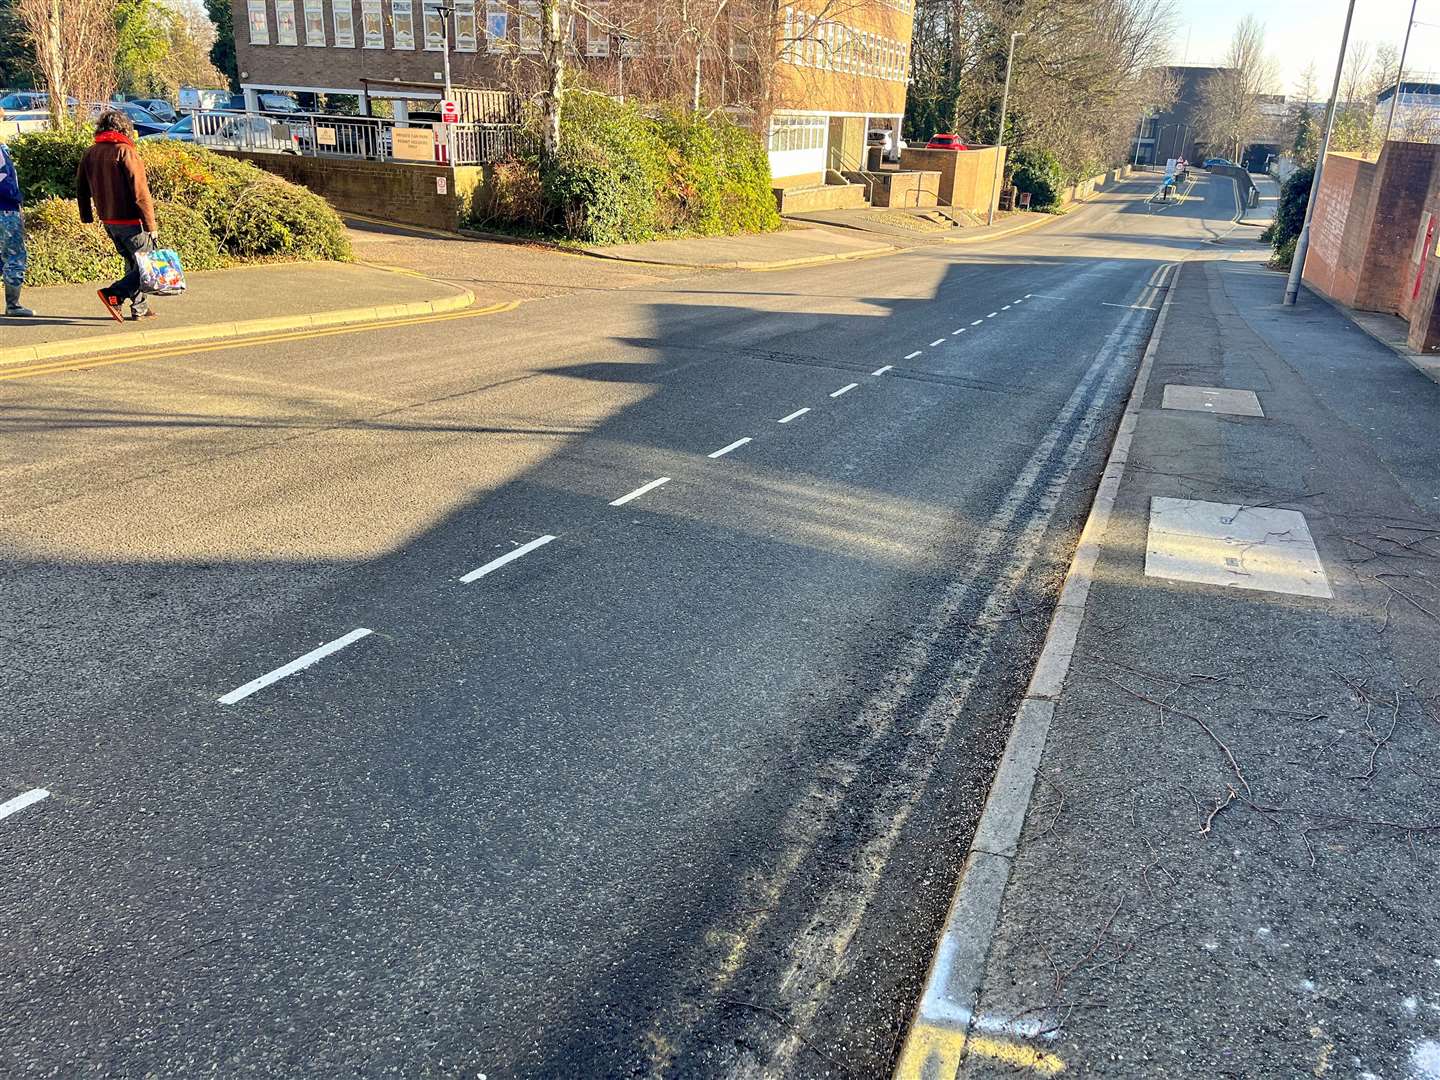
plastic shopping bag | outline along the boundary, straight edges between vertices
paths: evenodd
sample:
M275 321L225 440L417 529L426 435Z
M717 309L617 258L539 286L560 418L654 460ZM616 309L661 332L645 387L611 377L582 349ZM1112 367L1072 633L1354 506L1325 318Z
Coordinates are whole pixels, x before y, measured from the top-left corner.
M149 252L137 253L136 259L141 275L141 287L145 292L156 295L176 295L186 290L183 268L178 253L171 249L160 249Z

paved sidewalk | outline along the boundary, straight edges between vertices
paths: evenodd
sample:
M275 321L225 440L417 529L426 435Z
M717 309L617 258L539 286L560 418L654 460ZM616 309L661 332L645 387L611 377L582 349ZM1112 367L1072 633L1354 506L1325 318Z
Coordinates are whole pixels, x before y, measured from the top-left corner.
M1433 1080L1440 1070L1440 558L1440 387L1312 295L1296 309L1279 308L1283 280L1248 255L1184 264L1173 286L1135 412L1120 429L1134 432L1118 488L1110 467L1113 513L1091 536L1099 552L1074 608L1062 597L1051 640L1078 624L1072 646L1048 650L1030 690L1031 723L1013 739L985 815L1008 803L1025 814L1016 846L982 822L941 959L899 1075L974 1078L1031 1074L1109 1077L1341 1077ZM962 903L990 889L1000 906Z
M1241 220L1242 224L1267 228L1273 221L1278 210L1280 187L1278 183L1268 176L1252 173L1252 180L1259 194L1259 201L1256 207L1247 209Z
M773 269L883 254L894 250L894 244L852 232L814 225L789 223L782 230L772 233L737 236L684 238L590 248L585 249L592 256L654 265L703 269Z
M262 264L188 275L188 291L182 296L152 300L157 319L116 324L103 310L96 296L97 284L44 287L25 290L25 303L38 313L34 319L6 319L0 322L0 365L91 354L96 352L421 315L462 309L474 303L474 294L461 286L406 272L365 265L340 263Z

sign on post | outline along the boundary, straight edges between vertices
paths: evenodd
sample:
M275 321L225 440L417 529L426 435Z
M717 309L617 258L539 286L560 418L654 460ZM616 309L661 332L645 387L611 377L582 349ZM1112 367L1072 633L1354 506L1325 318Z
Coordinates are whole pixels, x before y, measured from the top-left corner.
M453 100L443 100L441 103L441 121L449 124L459 123L460 119L459 113L458 102Z

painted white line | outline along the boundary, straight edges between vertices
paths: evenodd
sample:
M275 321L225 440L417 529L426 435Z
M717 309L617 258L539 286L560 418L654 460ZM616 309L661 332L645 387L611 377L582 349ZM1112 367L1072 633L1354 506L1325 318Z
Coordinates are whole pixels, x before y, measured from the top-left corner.
M940 345L944 343L945 339L943 337L930 343L929 347L935 347Z
M851 383L842 387L829 395L832 398L836 398L857 387L858 383Z
M752 441L752 437L743 437L720 449L707 456L712 459L718 459Z
M809 407L805 407L799 409L784 417L777 421L783 424L788 423L811 411Z
M544 535L526 543L502 556L495 559L464 575L459 579L461 583L469 583L479 579L538 548L556 539L555 535Z
M1008 304L1003 306L1001 310L1003 311L1010 310L1012 305Z
M669 482L670 477L660 477L609 503L613 507L621 506Z
M922 355L922 350L917 350L907 354L904 358L905 360L909 360L913 359Z
M882 375L893 369L893 365L886 365L872 372L872 375L877 376Z
M952 337L961 334L967 331L968 327L962 327L952 331Z
M372 633L370 629L358 628L309 652L285 665L255 679L217 699L220 704L231 705L282 679L307 668L327 656Z
M37 788L24 793L0 804L0 820L5 818L47 798L50 794L46 789Z
M998 311L993 311L985 316L986 319L990 319L995 317L998 315Z
M1030 298L1034 296L1036 294L1027 294L1029 293L1025 294L1025 298Z
M1023 303L1025 297L1017 298L1011 302L1017 305Z
M969 326L978 326L985 320L981 319L975 319Z

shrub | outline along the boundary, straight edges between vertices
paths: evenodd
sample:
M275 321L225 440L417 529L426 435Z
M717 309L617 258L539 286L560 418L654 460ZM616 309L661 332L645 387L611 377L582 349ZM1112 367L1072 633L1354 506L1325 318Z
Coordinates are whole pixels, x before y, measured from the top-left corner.
M1267 232L1267 238L1275 249L1277 260L1282 249L1289 243L1291 252L1302 228L1314 173L1313 166L1296 170L1283 184L1274 222Z
M162 243L176 248L188 270L222 266L224 255L242 259L347 260L351 254L343 223L332 207L319 196L244 161L189 144L162 140L138 143L156 203ZM26 202L75 198L74 179L79 160L92 138L89 128L75 127L59 132L37 132L18 137L10 143ZM97 228L72 255L59 250L45 253L45 269L31 270L36 284L51 282L102 279L110 270L81 276L55 277L70 266L72 274L110 257L109 242ZM47 229L53 237L68 234L57 209L48 206L37 220L36 233Z
M1298 235L1291 237L1276 247L1268 264L1271 269L1279 270L1288 272L1292 265L1298 241Z
M99 226L82 224L73 200L45 199L26 209L24 215L29 263L25 283L34 286L117 279L123 272L123 264L106 234ZM192 207L178 203L163 202L157 205L161 246L176 249L187 271L221 268L227 264L204 217Z
M1012 157L1012 182L1015 187L1031 195L1031 208L1035 210L1046 210L1057 205L1064 185L1064 179L1059 160L1047 150L1019 149Z
M619 103L602 96L572 95L562 116L562 151L540 172L548 223L570 237L599 245L649 240L661 231L660 192L667 186L669 165L657 125L631 104Z

